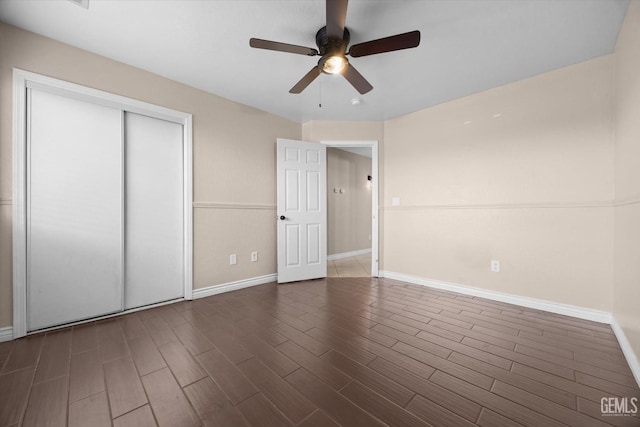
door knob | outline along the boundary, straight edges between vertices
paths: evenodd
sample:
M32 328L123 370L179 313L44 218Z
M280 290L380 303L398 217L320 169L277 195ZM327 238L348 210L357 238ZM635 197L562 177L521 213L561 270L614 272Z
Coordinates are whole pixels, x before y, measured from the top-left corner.
M286 217L283 215L282 215L278 218L281 220L286 220Z

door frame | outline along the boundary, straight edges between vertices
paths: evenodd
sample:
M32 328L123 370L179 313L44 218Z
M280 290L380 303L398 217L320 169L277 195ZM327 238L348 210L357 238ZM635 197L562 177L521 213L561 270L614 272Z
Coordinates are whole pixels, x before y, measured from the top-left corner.
M372 229L372 238L371 243L372 247L371 262L371 277L378 277L379 273L379 185L378 150L378 141L374 140L368 141L345 141L339 140L337 141L327 140L320 142L328 147L343 148L347 147L360 148L371 148L372 152Z
M14 68L13 73L13 164L12 180L13 215L12 222L13 294L13 339L27 335L27 175L27 150L28 142L27 121L27 88L33 88L83 101L124 110L183 125L183 263L184 299L192 299L193 283L193 218L192 173L193 167L192 115L190 114L61 80Z

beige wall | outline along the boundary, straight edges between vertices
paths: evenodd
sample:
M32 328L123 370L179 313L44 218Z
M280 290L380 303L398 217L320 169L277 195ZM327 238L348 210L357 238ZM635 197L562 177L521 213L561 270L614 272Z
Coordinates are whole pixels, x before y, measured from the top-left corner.
M383 270L595 309L610 311L612 307L613 241L613 194L612 79L613 56L609 55L450 102L385 122L384 138L384 225ZM500 260L502 269L500 273L490 272L490 260ZM391 207L392 197L400 197L400 207Z
M302 124L302 139L308 141L323 141L327 140L352 141L377 141L382 142L384 138L384 123L381 121L331 121L315 120L306 122Z
M615 224L615 262L613 296L613 314L623 329L636 354L640 358L640 164L640 54L640 2L630 2L625 21L617 42L615 53L615 180L616 195Z
M372 201L371 184L367 179L371 172L372 159L336 148L328 147L327 153L327 241L328 255L341 254L371 248L370 235L372 231L372 224L371 205ZM332 191L335 189L344 189L343 193Z
M12 67L19 68L193 114L194 175L194 289L276 272L275 252L275 141L277 137L301 139L300 124L201 91L124 64L0 23L0 328L12 324L11 301L12 274L11 270L12 116ZM228 262L230 252L238 254L238 265L230 266ZM252 250L260 251L259 263L249 263Z

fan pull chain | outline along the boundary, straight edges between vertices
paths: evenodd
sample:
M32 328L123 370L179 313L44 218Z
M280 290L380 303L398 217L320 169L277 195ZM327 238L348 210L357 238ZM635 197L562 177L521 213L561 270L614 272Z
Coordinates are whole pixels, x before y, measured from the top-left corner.
M322 84L321 83L322 81L322 76L319 77L321 77L318 81L319 85L319 108L322 108L322 95L321 88Z

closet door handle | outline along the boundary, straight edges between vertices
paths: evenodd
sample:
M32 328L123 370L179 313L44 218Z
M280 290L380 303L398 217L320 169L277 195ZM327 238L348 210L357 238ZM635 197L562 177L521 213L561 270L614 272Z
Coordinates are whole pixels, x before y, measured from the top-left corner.
M282 214L279 218L279 220L286 220L286 217L283 215Z

